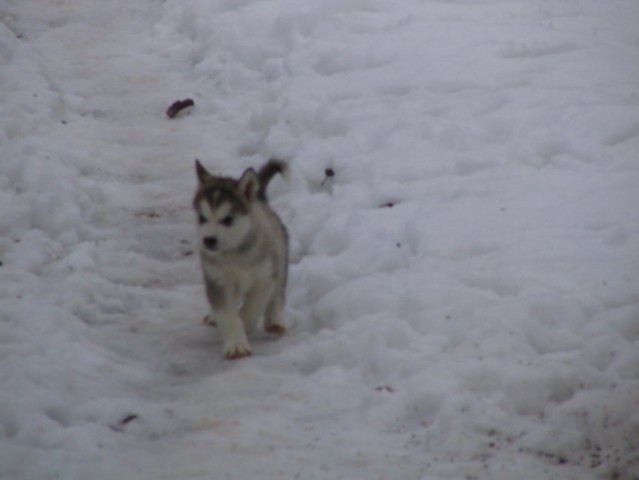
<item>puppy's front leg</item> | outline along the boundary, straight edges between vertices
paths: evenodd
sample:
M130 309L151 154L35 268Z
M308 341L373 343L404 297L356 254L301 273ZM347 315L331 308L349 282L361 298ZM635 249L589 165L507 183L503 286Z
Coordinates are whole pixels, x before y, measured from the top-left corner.
M259 283L250 290L247 295L244 303L240 311L240 315L244 323L247 332L252 333L255 329L260 319L264 313L267 304L272 294L272 287L268 282L264 282L261 284Z
M217 321L223 340L224 350L224 354L227 359L233 360L245 357L251 355L250 347L246 335L243 322L235 309L231 306L230 308L218 309L215 313Z
M215 281L209 278L205 277L207 295L212 309L209 319L215 318L217 325L219 328L222 336L224 353L225 357L232 360L245 357L251 354L250 347L246 335L243 322L236 309L234 300L226 289Z

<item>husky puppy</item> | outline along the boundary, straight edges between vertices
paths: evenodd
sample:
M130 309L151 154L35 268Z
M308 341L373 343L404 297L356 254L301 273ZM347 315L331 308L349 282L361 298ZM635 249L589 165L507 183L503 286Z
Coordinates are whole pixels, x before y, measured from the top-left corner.
M265 193L268 183L277 173L288 176L288 166L283 162L271 159L257 171L250 167L237 179L212 175L196 160L195 167L199 184L193 200L198 225L199 249L207 296L212 310L203 322L219 327L222 335L224 354L227 359L238 359L251 354L246 332L254 331L260 319L264 316L264 328L266 332L280 335L286 333L282 319L288 264L288 238L286 229L280 219L268 204Z

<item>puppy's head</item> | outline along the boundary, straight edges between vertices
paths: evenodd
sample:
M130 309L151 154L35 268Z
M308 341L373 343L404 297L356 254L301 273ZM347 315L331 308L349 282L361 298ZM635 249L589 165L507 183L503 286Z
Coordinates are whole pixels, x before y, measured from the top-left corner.
M196 169L199 185L193 200L193 205L196 215L197 226L201 253L211 256L231 251L237 251L248 247L254 238L253 221L251 217L252 203L256 200L259 187L259 178L253 169L247 169L239 180L211 175L196 159Z

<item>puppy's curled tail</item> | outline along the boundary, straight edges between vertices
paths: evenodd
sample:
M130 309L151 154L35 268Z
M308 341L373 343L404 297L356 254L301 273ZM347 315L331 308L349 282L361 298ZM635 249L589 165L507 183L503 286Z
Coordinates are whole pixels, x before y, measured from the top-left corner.
M258 198L266 202L266 190L271 179L278 173L282 175L286 181L288 180L289 174L289 167L284 161L273 159L271 159L262 166L257 173L259 181Z

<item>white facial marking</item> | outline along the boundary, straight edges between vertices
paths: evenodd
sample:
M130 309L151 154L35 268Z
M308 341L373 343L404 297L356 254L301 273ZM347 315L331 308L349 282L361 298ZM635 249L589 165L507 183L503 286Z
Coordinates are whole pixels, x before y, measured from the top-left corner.
M239 215L234 211L232 203L228 202L221 203L218 208L214 208L208 201L204 200L199 203L199 215L206 221L198 223L198 229L200 246L202 251L209 255L215 255L239 247L242 243L251 229L251 221L249 216L245 215ZM223 220L229 216L233 216L233 221L229 223ZM214 244L214 248L205 248L205 238L209 245ZM214 237L215 241L211 242Z
M215 213L216 220L219 222L233 212L230 203L226 202L219 207Z
M205 201L201 201L199 207L199 214L209 222L214 218L214 214L208 202Z

